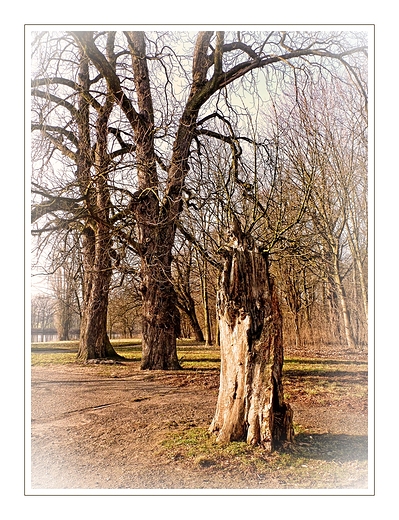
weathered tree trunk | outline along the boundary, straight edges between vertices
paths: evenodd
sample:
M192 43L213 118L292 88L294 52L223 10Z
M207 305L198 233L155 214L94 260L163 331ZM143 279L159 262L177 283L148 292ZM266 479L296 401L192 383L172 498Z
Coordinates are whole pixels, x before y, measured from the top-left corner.
M152 234L146 232L146 251L141 260L142 323L142 356L141 369L158 370L176 370L181 368L177 357L176 340L180 335L180 315L177 305L177 296L174 289L171 276L172 248L167 238L169 234L166 228L156 233L152 229Z
M267 258L254 248L249 248L245 241L226 251L226 257L217 299L217 308L220 332L221 363L220 386L216 412L210 428L210 432L216 432L218 442L245 441L251 444L261 444L271 451L283 442L293 440L292 413L290 406L284 402L282 379L283 357L282 332L282 319L278 302L269 273Z
M98 118L95 125L96 133L96 143L94 147L94 155L91 141L90 106L82 92L88 92L90 88L89 63L86 55L82 54L79 78L82 94L79 98L79 108L77 121L79 130L79 148L76 155L77 170L76 174L81 193L85 196L88 212L93 217L87 225L83 233L83 298L79 348L76 360L85 362L91 359L112 358L120 358L113 348L108 337L106 328L107 322L108 298L112 269L110 253L112 244L109 223L110 199L108 186L107 171L109 160L107 149L108 121L113 105L110 96L98 112ZM96 175L92 175L93 169Z
M106 328L107 324L108 297L111 274L111 260L109 255L110 245L109 230L103 230L103 234L98 229L95 233L92 228L86 228L84 235L83 260L84 278L82 315L79 347L77 357L78 361L85 362L91 359L101 359L105 358L116 359L122 359L113 348L108 337Z
M180 333L180 317L176 304L176 300L172 284L166 280L156 283L148 283L148 279L152 278L153 273L148 273L144 278L142 286L143 293L142 354L141 370L177 370L181 368L178 360L176 346L176 340Z

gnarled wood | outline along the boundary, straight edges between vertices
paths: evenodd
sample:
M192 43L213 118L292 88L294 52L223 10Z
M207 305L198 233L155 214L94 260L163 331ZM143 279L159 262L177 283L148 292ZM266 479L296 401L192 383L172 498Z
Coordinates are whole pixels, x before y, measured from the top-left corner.
M221 365L220 386L216 412L210 428L210 432L215 432L219 442L244 441L253 444L260 444L271 450L275 449L281 442L293 440L292 409L284 402L282 379L283 356L282 333L282 320L278 302L269 273L267 258L255 248L250 248L245 240L226 251L224 269L218 294L217 307L220 333Z

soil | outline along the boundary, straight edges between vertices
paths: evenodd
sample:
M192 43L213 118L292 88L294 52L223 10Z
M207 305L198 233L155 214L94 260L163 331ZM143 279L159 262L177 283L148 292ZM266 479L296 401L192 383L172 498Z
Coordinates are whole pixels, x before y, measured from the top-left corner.
M207 428L211 422L217 401L219 375L217 370L187 370L172 372L140 371L138 363L126 361L119 364L67 365L33 366L31 374L31 489L102 489L243 489L287 487L272 475L260 477L253 471L242 471L242 467L194 464L163 449L161 443L171 433L183 432L193 428ZM351 436L365 440L359 448L362 457L367 459L367 399L357 399L352 396L329 402L314 400L307 393L293 392L290 403L294 411L294 421L307 431L312 433L314 442L318 436L334 436L335 440ZM346 354L335 352L335 358L342 359ZM355 482L354 486L367 487L367 483ZM293 384L289 379L285 388Z

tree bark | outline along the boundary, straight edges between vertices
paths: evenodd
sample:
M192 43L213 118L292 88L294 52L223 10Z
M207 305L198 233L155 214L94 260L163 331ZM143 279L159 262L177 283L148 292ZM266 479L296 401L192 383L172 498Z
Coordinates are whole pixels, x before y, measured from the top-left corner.
M217 309L220 332L221 364L220 385L216 412L209 430L216 433L218 442L245 441L251 444L260 444L270 450L277 448L281 443L293 440L292 411L289 405L284 402L282 378L283 358L282 329L282 318L279 305L268 269L268 259L255 248L251 248L244 242L227 249L217 302Z
M209 306L208 294L207 283L207 271L206 264L201 276L201 287L203 307L204 321L205 338L205 342L206 346L210 346L213 344L212 337L211 321L210 317Z
M122 359L112 347L107 332L107 322L108 296L112 270L109 253L110 247L110 241L109 230L100 228L95 231L91 228L86 228L83 238L83 257L84 279L82 315L79 346L77 360L81 362L85 362L91 359L101 359L105 358L116 359Z
M82 56L79 79L81 83L82 93L79 98L79 114L78 118L79 136L79 149L77 155L77 178L81 192L85 196L89 218L83 233L83 301L79 348L76 360L85 362L90 359L113 358L122 358L114 351L107 334L107 319L109 290L112 273L111 251L112 247L112 235L109 224L110 201L107 170L109 165L109 157L107 151L108 119L113 107L111 96L107 97L104 105L98 109L98 116L95 127L96 133L96 144L92 148L90 139L91 131L89 112L89 106L82 92L89 92L90 85L89 74L89 64L86 56ZM92 175L94 169L96 176Z
M344 326L345 336L347 347L351 350L355 350L357 345L354 335L353 328L347 303L347 299L344 286L343 286L338 263L336 259L334 267L334 280L337 292L339 299Z
M174 232L164 227L145 231L145 241L147 245L144 253L141 258L141 283L142 305L142 355L141 370L177 370L181 368L177 357L176 340L180 335L180 315L177 305L177 296L173 287L171 271L172 255L172 247L168 239L174 240Z
M198 320L195 308L195 303L192 297L187 295L187 299L183 302L178 302L178 306L182 312L184 312L189 322L191 330L194 334L195 340L198 342L204 342L204 336L200 325Z
M142 355L141 370L177 370L181 368L178 360L176 346L176 340L180 333L180 315L177 307L176 296L171 282L164 275L161 268L156 273L154 268L149 269L144 260L142 264L145 266L142 270L142 292L143 296L142 319Z

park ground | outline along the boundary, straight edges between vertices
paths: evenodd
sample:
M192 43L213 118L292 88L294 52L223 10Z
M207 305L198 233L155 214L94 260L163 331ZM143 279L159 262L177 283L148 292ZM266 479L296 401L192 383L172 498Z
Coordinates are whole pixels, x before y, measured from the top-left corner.
M26 432L30 442L27 458L27 472L32 492L55 490L120 490L197 490L264 490L353 490L354 495L373 486L369 481L368 396L368 368L367 353L362 351L351 352L338 347L307 347L306 351L287 350L284 371L284 393L294 412L295 441L278 452L268 453L261 448L238 443L220 447L207 432L215 410L218 391L220 357L217 349L187 342L180 343L178 352L184 370L170 372L140 371L140 346L131 342L116 342L116 350L127 359L119 363L79 364L74 363L76 343L33 344L30 388L31 398L31 431Z

